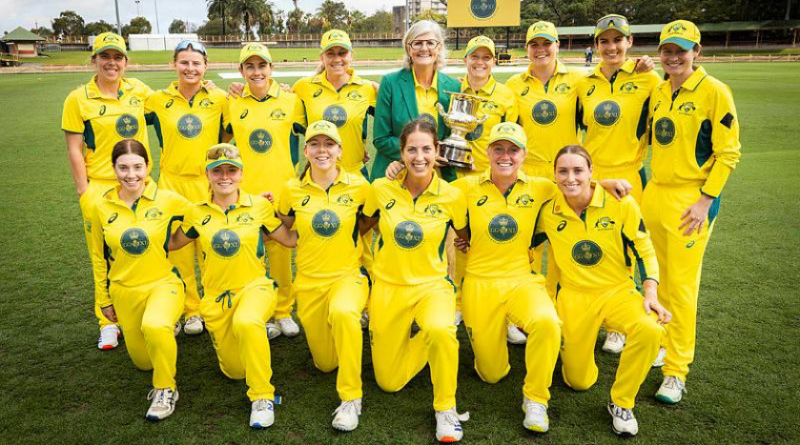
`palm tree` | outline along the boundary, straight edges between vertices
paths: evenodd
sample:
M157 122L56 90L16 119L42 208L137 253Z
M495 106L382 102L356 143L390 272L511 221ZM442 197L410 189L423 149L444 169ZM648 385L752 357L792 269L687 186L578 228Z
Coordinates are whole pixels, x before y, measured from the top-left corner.
M232 14L241 18L244 25L245 40L251 37L251 25L254 21L256 19L264 14L266 7L265 0L234 0L232 6Z
M222 32L223 36L226 35L226 8L230 14L230 7L233 0L206 0L207 5L208 17L211 18L218 16L222 19Z

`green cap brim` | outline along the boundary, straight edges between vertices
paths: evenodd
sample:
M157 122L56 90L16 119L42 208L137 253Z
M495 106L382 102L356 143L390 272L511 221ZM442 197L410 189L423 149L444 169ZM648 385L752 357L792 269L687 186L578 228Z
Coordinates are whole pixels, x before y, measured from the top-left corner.
M271 60L264 56L259 54L251 54L239 62L240 64L241 65L246 62L249 58L254 56L258 57L268 63L272 63L272 60Z
M99 48L94 51L93 55L96 55L108 49L112 49L118 51L127 57L127 51L120 47L115 45L109 45Z
M544 33L540 33L532 36L531 37L526 43L528 43L533 39L541 37L555 43L559 42L558 38L549 34Z
M217 160L211 163L210 163L206 166L206 170L210 170L218 166L225 164L227 164L243 169L243 165L240 163L230 159L220 159L222 160Z
M493 143L501 140L505 140L511 142L518 147L523 150L527 151L525 144L523 144L519 141L509 137L504 136L496 138L490 141L489 146Z
M659 48L667 43L672 43L677 45L683 49L689 51L693 50L696 44L696 43L684 38L678 37L672 37L659 42Z
M341 43L333 43L328 45L321 49L321 52L324 52L333 47L340 47L344 48L349 51L352 51L352 47L349 45Z
M495 51L494 51L489 47L485 45L477 45L473 47L469 49L468 49L465 55L465 59L468 56L477 49L482 47L488 49L491 53L493 57L496 57Z

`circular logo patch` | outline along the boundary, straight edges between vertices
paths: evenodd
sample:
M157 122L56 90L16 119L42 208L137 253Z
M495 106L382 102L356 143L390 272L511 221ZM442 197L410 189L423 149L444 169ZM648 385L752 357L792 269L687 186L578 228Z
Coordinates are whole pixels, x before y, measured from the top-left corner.
M125 138L131 138L135 136L139 130L139 126L138 119L134 116L130 114L123 114L117 119L116 124L116 130L119 135Z
M535 122L541 125L549 125L557 118L557 107L552 101L546 100L542 100L534 105L532 111L532 117Z
M216 233L212 238L212 248L217 254L223 257L232 257L239 251L241 244L239 236L235 232L228 229L223 229Z
M419 116L419 117L428 121L434 125L435 126L437 125L437 121L436 120L431 114L427 113L424 113Z
M263 129L257 129L251 133L249 140L249 144L252 149L258 153L262 154L266 153L271 149L273 142L272 137L268 131Z
M340 128L347 122L347 114L346 110L342 107L338 105L331 105L324 110L323 115L323 119L334 124Z
M495 12L497 8L496 0L470 0L470 11L476 18L481 19L486 19L491 17Z
M572 250L573 259L579 264L585 266L593 266L599 263L602 258L603 254L601 249L594 241L584 240L575 244Z
M603 126L611 126L619 120L620 114L620 105L614 101L609 100L601 102L597 105L594 111L594 120L599 124Z
M132 228L125 231L122 235L120 241L120 245L124 251L131 255L138 256L143 254L149 246L149 240L145 231L139 228Z
M518 232L518 224L512 216L505 214L499 214L490 220L488 228L489 234L495 241L503 243L512 240Z
M188 139L192 139L198 136L202 129L202 123L198 117L194 115L190 114L186 114L179 119L178 124L178 129L181 135Z
M484 126L481 122L474 130L470 132L465 135L465 139L470 142L478 140L482 135L484 130Z
M397 244L406 249L413 249L420 245L423 240L423 234L422 227L417 223L413 221L404 221L397 225L394 232L394 237Z
M313 216L311 224L315 233L322 237L328 238L331 237L337 233L341 225L339 217L333 212L329 210L321 210Z
M668 117L663 117L656 121L653 129L654 135L658 143L662 145L667 145L671 144L674 139L676 131L674 122Z

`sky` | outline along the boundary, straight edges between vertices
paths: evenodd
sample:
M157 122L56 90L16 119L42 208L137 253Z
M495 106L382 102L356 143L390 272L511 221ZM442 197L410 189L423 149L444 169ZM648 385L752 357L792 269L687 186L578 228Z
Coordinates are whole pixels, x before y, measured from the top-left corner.
M114 0L0 0L0 36L20 26L29 29L37 25L51 27L51 20L59 16L61 11L73 10L83 17L86 23L102 20L116 25ZM166 33L170 23L176 18L199 25L206 19L206 2L202 0L140 0L138 7L141 14L151 22L154 34L156 30L156 14L155 4L158 3L158 20L161 32ZM377 10L384 9L391 12L391 6L405 4L405 0L341 0L351 8L357 9L369 14ZM117 0L119 4L120 20L123 26L138 15L136 0ZM307 12L315 12L323 0L300 0L299 8ZM291 0L271 0L276 8L287 11L293 8Z

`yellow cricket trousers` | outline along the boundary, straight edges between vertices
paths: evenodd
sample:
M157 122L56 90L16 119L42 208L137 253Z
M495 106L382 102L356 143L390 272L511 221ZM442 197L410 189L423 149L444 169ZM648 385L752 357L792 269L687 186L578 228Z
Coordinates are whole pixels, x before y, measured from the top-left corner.
M276 294L273 283L265 277L259 277L242 288L226 290L218 289L206 289L206 296L202 301L200 311L213 342L217 355L221 371L228 377L235 380L245 379L248 387L247 395L251 401L262 399L274 400L274 388L270 381L272 376L270 347L265 326L266 321L273 315L276 303Z
M689 236L684 236L680 227L682 213L697 201L701 194L698 186L668 186L652 183L645 189L642 208L643 219L648 230L658 259L660 280L658 292L660 302L672 313L673 317L667 328L663 344L667 351L662 370L664 376L676 376L685 381L695 354L697 308L703 258L719 208L719 199L715 200L710 209L708 218L700 236L695 232Z
M581 391L589 389L597 380L598 372L594 357L594 351L599 329L602 324L627 336L626 346L621 355L614 383L611 389L611 401L622 408L632 409L640 386L645 379L658 352L664 329L657 322L656 313L646 314L643 305L643 297L636 291L634 282L630 281L609 289L573 289L562 287L559 292L556 305L562 324L563 345L561 350L562 372L565 383L575 390Z
M287 248L275 241L271 240L265 243L266 258L268 259L268 264L269 276L277 284L277 303L274 312L274 318L277 319L290 317L294 303L294 297L292 291L292 271L291 267L292 255L292 249Z
M366 304L370 286L366 277L357 271L334 279L317 279L298 275L292 288L297 302L298 312L315 366L323 372L330 372L338 367L336 388L341 400L348 401L363 398L361 376L363 337L360 319Z
M528 333L525 356L527 370L523 390L524 397L546 405L550 398L549 388L558 356L561 337L560 321L552 301L539 278L530 275L509 279L485 279L466 275L462 289L464 320L475 356L475 369L482 380L494 384L507 375L510 369L506 336L507 319Z
M560 277L560 270L554 259L554 253L548 240L547 244L542 244L531 250L530 254L531 270L539 274L546 274L546 288L549 295L553 301L555 301ZM550 163L538 163L533 165L523 165L523 170L529 177L539 177L551 180L554 178L554 166ZM545 249L547 252L547 270L544 269L544 255Z
M186 286L186 301L184 315L186 319L200 314L200 296L198 290L198 279L195 269L195 259L200 265L200 271L204 270L200 251L200 243L197 239L179 250L169 252L169 260L178 270ZM207 199L209 187L207 178L200 176L187 176L175 175L161 171L158 183L159 188L174 191L193 203Z
M135 366L144 371L153 370L152 384L154 388L162 389L167 388L174 390L176 386L177 345L174 334L174 326L184 310L184 283L175 275L171 273L168 277L145 286L127 287L114 283L110 285L109 291L114 308L125 339L126 348Z
M87 231L91 215L88 213L105 192L119 184L116 180L112 181L100 180L90 180L86 190L79 198L79 204L82 214L84 232L87 248L91 259L92 250L89 244L90 237ZM104 316L99 306L95 303L94 311L99 324L100 328L113 323Z
M436 411L444 411L456 406L456 395L459 345L456 335L456 328L453 322L455 314L455 288L449 280L443 278L432 282L409 286L397 285L377 280L373 284L370 300L370 335L373 365L376 380L381 389L388 392L395 392L401 389L429 363L433 388L433 406ZM411 328L413 320L420 326L420 330L412 339Z
M633 188L630 194L641 205L642 201L643 191L647 183L646 173L643 167L637 169L628 167L624 168L604 168L597 165L593 165L592 179L597 181L611 179L621 179L626 180L631 184Z

